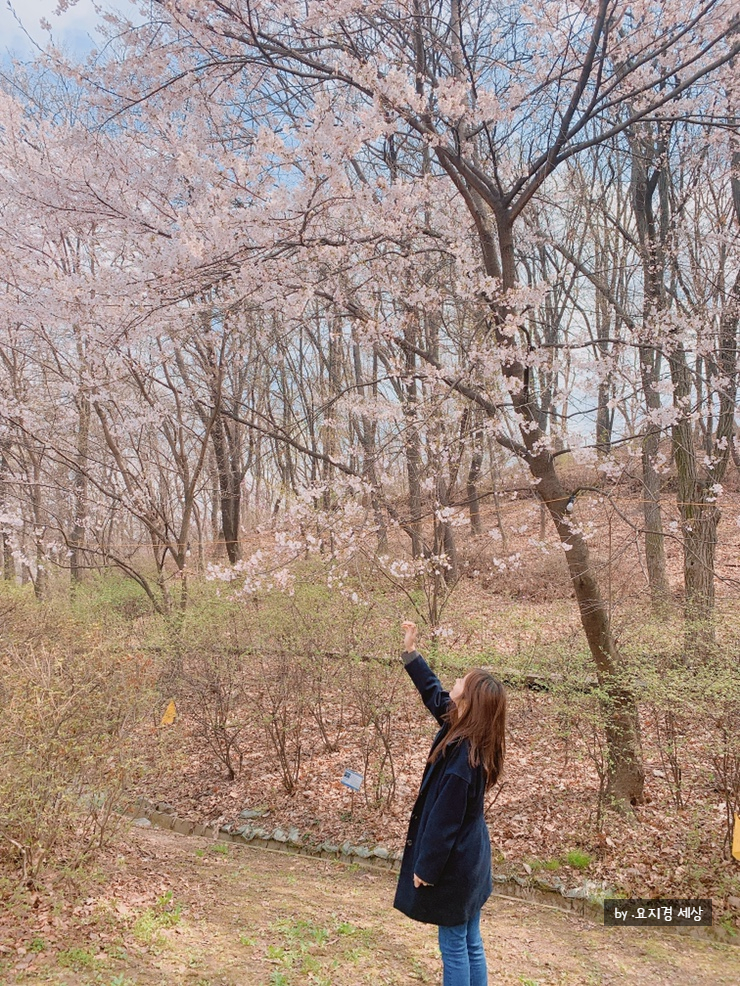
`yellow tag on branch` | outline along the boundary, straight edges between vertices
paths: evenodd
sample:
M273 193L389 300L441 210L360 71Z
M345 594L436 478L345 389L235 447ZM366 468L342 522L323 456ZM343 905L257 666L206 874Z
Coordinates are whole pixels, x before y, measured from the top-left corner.
M735 813L734 820L733 840L732 847L732 854L735 859L740 860L740 816Z
M165 711L161 721L161 725L170 725L174 723L177 713L176 705L174 700L171 699Z

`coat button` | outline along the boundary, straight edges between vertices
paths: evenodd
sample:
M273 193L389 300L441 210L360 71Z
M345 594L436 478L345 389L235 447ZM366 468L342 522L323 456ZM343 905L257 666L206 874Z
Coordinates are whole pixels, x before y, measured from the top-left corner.
M413 844L411 839L408 839L406 845L410 847Z

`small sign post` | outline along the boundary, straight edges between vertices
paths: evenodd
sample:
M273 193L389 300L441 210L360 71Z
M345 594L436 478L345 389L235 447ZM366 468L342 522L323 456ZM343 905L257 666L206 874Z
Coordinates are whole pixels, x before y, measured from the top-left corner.
M340 782L351 789L353 793L359 791L361 788L363 780L363 775L356 771L350 769L346 769Z
M354 805L354 794L360 790L363 782L363 775L358 772L351 769L345 769L344 773L341 779L341 783L350 789L351 793L350 813L350 817L353 817Z

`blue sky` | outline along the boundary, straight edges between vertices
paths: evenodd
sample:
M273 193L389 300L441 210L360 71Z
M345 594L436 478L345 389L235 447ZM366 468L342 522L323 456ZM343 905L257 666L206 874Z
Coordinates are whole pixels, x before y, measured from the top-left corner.
M45 18L51 23L53 36L57 42L63 42L68 49L81 53L98 44L95 28L98 19L93 0L79 0L64 13L58 16L54 14L59 0L0 0L0 59L7 56L9 50L24 59L33 55L34 45L24 33L10 7L15 8L15 13L32 39L42 45L49 35L40 28L40 19ZM121 10L136 6L133 0L100 0L99 6Z

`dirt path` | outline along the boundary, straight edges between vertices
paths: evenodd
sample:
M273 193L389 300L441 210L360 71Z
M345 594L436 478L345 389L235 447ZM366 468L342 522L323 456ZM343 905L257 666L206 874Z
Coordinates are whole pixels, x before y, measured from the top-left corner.
M52 983L56 986L373 986L442 982L434 928L412 923L390 908L395 877L354 866L243 847L221 846L156 830L132 830L119 854L107 862L100 886L69 915L28 916L24 927L11 928L10 944L0 951L0 985ZM733 986L740 981L740 948L680 937L669 932L605 928L569 914L517 901L493 899L484 910L483 931L488 953L490 983L523 986L658 986Z

